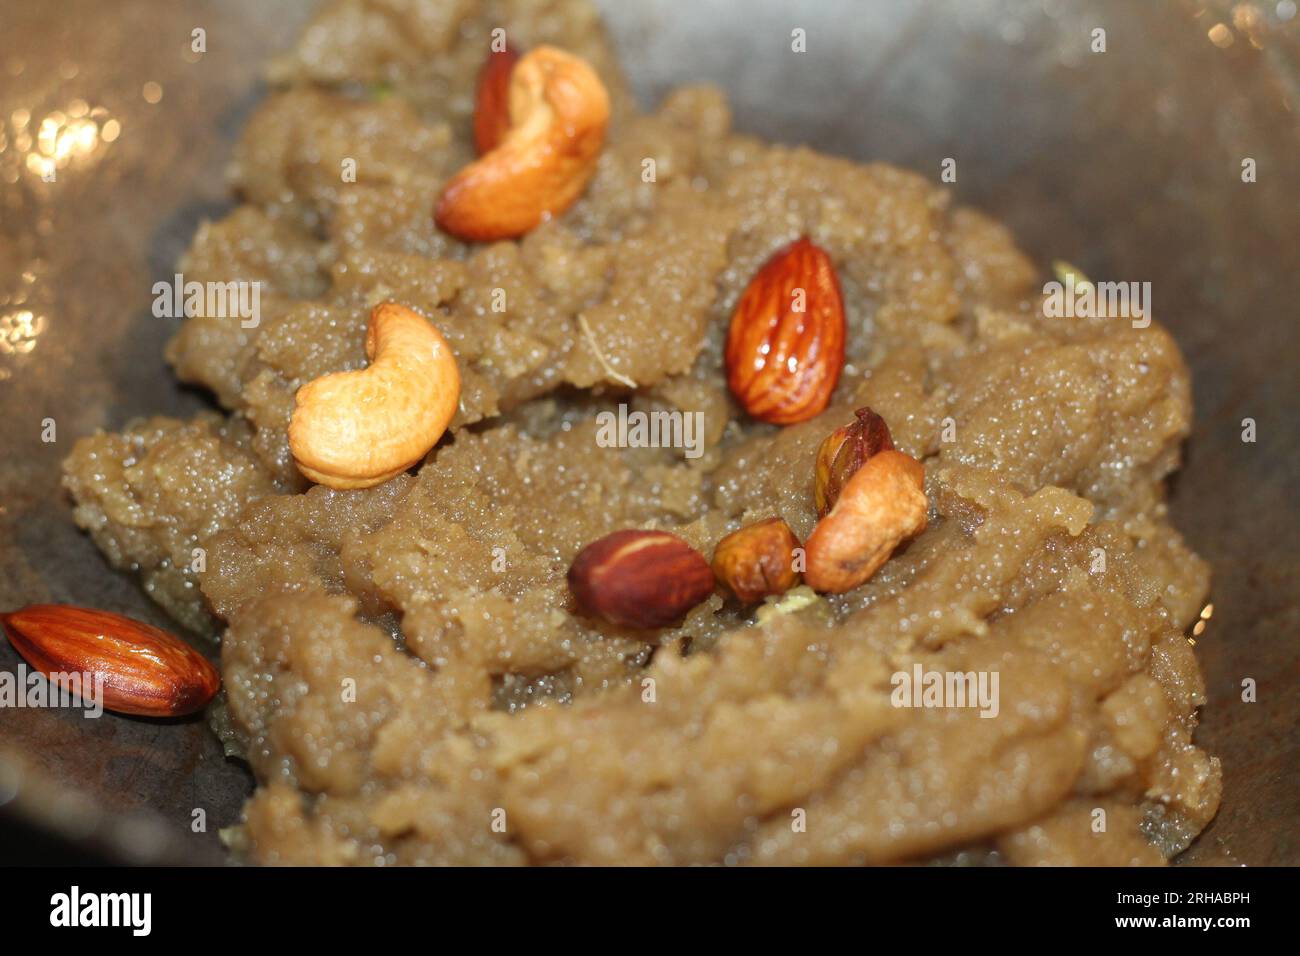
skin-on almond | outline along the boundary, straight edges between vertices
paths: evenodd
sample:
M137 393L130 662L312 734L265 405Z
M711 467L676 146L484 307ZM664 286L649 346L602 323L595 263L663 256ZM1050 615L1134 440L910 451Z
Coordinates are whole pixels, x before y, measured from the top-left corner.
M825 517L834 505L845 484L867 460L882 451L894 449L890 432L885 420L866 406L855 411L856 421L836 429L823 442L818 450L815 473L815 500L818 516Z
M608 94L597 74L584 60L552 47L539 46L517 61L511 72L509 86L509 127L497 146L457 173L445 187L434 212L440 228L464 240L483 242L518 237L569 208L581 195L594 172L604 141L610 110Z
M221 687L218 672L199 652L171 633L114 613L65 605L33 605L0 616L12 646L31 666L46 676L86 672L103 680L103 707L117 713L154 717L178 717L203 709Z
M843 593L867 581L888 559L898 544L924 531L927 524L927 500L924 490L924 466L916 459L895 450L885 450L871 457L849 480L829 514L818 522L806 543L806 583L818 592Z
M826 409L844 365L845 313L838 279L830 256L804 236L775 253L756 274L737 303L729 329L725 354L729 387L738 401L753 418L784 425L805 421Z
M800 543L787 523L779 517L773 517L728 534L716 546L711 565L718 583L745 604L755 603L770 595L783 593L799 584L800 574L795 570L794 553Z
M510 126L509 103L509 86L514 67L520 55L507 43L503 50L490 52L479 74L473 128L477 152L481 156L496 148L504 137Z
M677 625L689 610L706 599L713 591L714 575L704 556L679 537L663 531L625 530L609 534L586 546L575 558L568 573L569 585L580 607L589 613L617 625L637 629L655 629Z

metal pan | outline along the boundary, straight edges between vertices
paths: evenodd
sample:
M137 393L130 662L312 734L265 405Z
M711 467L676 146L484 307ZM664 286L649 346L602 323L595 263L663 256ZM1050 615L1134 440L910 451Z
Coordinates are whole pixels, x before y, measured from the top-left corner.
M1299 864L1296 635L1300 630L1295 502L1300 498L1300 425L1295 406L1300 218L1294 164L1300 153L1300 20L1289 3L951 0L607 2L602 3L637 90L647 104L683 81L712 81L729 90L741 129L855 158L887 160L937 174L944 157L958 159L957 199L1002 217L1038 260L1067 259L1091 275L1152 281L1157 317L1174 331L1194 370L1197 422L1171 502L1176 524L1214 567L1214 617L1197 645L1210 690L1198 739L1224 762L1225 790L1220 815L1183 860L1198 863ZM59 464L77 436L149 413L189 415L205 400L176 386L160 354L171 327L149 313L149 286L169 274L202 218L220 215L231 203L221 173L232 142L258 96L261 63L290 43L311 8L307 3L69 0L56 4L0 0L0 446L0 608L50 600L104 607L167 624L130 578L112 571L74 524L58 482ZM224 859L217 830L236 821L252 782L198 720L164 723L112 718L89 722L65 711L0 710L0 844L10 861L214 862ZM98 120L49 184L26 156L41 149L38 125L51 116L72 130L79 113ZM184 56L192 29L206 29L209 50L198 63ZM807 53L788 53L794 27L807 31ZM1096 27L1107 32L1106 53L1089 50ZM1245 678L1258 682L1258 702L1241 700ZM46 417L58 423L55 443L41 440ZM1241 441L1245 418L1256 421L1257 441ZM1242 182L1242 161L1254 159L1256 182ZM18 658L3 645L0 668L14 669Z

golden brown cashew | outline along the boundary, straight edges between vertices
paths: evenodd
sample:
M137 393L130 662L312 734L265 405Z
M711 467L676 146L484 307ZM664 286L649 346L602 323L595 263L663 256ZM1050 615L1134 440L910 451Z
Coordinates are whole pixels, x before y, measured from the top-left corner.
M830 512L817 523L805 546L806 557L805 582L819 592L842 593L864 583L885 563L899 543L924 531L927 524L927 500L924 490L924 465L906 454L893 450L884 450L867 459L844 486Z
M603 143L610 110L608 93L593 69L584 60L548 45L535 48L514 64L509 90L510 128L498 146L460 171L445 187L434 212L438 226L466 241L490 241L516 237L530 231L551 215L562 213L580 196L594 172Z
M365 348L370 364L366 369L333 373L315 379L298 390L288 432L290 448L300 472L313 481L337 489L365 488L384 482L413 466L436 444L459 407L460 379L456 360L446 340L428 320L405 306L387 301L376 306L371 313Z

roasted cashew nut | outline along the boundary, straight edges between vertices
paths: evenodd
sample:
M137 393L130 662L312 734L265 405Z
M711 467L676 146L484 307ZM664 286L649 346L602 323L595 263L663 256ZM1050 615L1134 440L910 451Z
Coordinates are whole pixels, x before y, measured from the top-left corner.
M288 431L290 448L299 470L310 480L337 489L365 488L384 482L413 466L438 442L459 406L460 378L456 360L446 340L427 319L405 306L386 301L372 309L366 341L368 368L327 374L299 388Z
M593 174L603 144L610 111L608 93L594 70L584 60L550 46L535 47L514 65L509 88L509 129L498 146L458 172L444 188L434 214L439 227L466 241L491 241L521 236L552 216L562 213L578 199Z
M927 500L924 490L924 466L916 459L895 450L885 450L871 456L845 484L832 510L817 523L805 546L806 557L805 582L818 592L841 593L863 584L886 562L898 544L924 531L927 525Z

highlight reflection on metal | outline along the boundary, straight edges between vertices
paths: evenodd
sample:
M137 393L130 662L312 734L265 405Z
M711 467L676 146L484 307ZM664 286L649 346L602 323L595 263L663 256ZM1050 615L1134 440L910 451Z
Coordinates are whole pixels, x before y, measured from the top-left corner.
M1232 45L1235 39L1233 32L1226 24L1219 22L1211 27L1207 32L1207 36L1212 43L1219 48L1226 48Z
M1297 7L1295 0L1277 0L1270 14L1266 9L1271 5L1243 2L1228 7L1222 4L1213 5L1213 9L1203 8L1196 13L1197 18L1209 13L1212 23L1206 30L1207 39L1219 49L1230 49L1239 38L1243 39L1256 49L1263 50L1272 30L1286 24L1296 17Z
M10 112L7 128L0 126L0 176L10 184L18 182L22 170L46 181L74 162L94 158L103 145L112 144L121 134L121 124L104 105L91 107L83 98L72 99L63 109L56 109L39 118L33 117L31 110L20 108Z
M29 303L31 291L36 282L39 263L35 262L20 275L21 282L16 291L0 294L0 318L0 356L20 356L30 354L36 346L38 337L47 327L47 317ZM9 379L12 374L10 369L0 365L0 382Z
M116 141L121 133L121 122L104 106L91 104L81 97L74 97L61 107L41 115L28 108L17 108L8 113L7 124L0 120L0 180L10 185L18 183L25 173L37 180L54 183L60 170L83 168L98 162L108 145ZM48 317L36 307L31 296L37 272L34 261L22 274L19 288L0 289L0 355L16 357L30 355L48 324ZM32 222L38 235L48 230L49 218L39 214ZM13 376L12 368L0 367L0 382Z
M1208 622L1212 616L1214 607L1211 602L1203 608L1193 629L1193 637L1200 636L1205 630Z
M30 353L35 347L37 338L46 329L46 316L34 313L26 308L12 312L0 314L0 353L14 355Z

